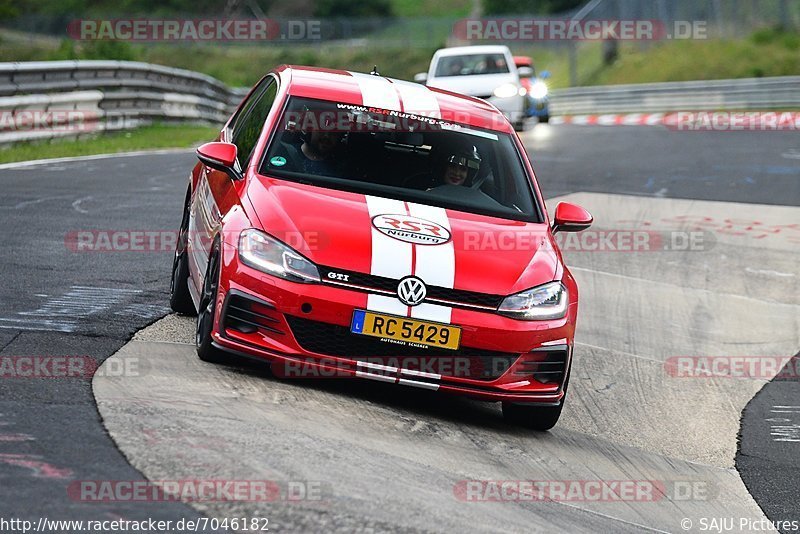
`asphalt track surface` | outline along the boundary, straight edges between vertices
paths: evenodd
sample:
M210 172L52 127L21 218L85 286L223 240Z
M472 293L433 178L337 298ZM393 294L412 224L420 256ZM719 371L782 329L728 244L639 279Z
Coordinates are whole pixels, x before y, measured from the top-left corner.
M562 422L548 434L534 434L505 425L496 406L417 391L354 381L278 381L254 365L210 366L193 357L190 320L170 316L126 343L135 332L165 314L171 253L76 253L64 244L69 232L88 229L171 230L177 226L191 152L56 163L0 171L3 253L0 259L0 356L87 356L99 362L116 353L93 383L87 378L0 379L0 517L74 519L230 517L237 515L270 517L271 531L471 530L632 532L646 530L681 532L681 518L691 518L697 531L701 517L764 518L759 506L771 520L800 520L799 424L798 380L678 378L670 375L664 362L675 356L790 356L800 347L796 222L800 221L800 142L791 133L675 133L659 127L537 126L522 134L549 202L569 198L595 213L596 229L650 228L659 233L701 228L707 244L703 250L632 252L564 252L582 291L573 380ZM151 480L209 479L300 481L320 483L322 499L297 502L182 503L86 503L66 491L79 480L136 480L144 476ZM656 502L463 502L453 487L464 480L654 480L663 482L667 495ZM140 372L116 377L112 366L134 358Z

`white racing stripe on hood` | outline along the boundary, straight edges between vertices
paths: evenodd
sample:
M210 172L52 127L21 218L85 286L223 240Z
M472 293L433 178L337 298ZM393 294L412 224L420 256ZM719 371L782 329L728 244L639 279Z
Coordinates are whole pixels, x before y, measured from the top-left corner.
M453 288L455 275L455 253L452 240L442 245L413 245L388 236L377 230L370 222L372 243L370 274L399 280L413 274L421 279L428 285ZM434 222L452 231L444 208L434 207L366 195L367 204L370 220L378 215L407 214ZM404 316L408 315L408 307L395 297L368 294L367 310ZM452 309L447 306L425 303L411 308L411 318L447 323L451 322Z
M454 287L455 267L455 252L452 239L443 245L416 245L415 250L415 270L414 274L420 278L428 285L450 288ZM429 320L450 324L452 308L444 306L424 303L412 308L411 314L413 318ZM434 222L444 227L453 234L444 208L408 203L410 215Z
M392 83L399 94L402 102L404 112L435 118L441 118L441 112L435 94L428 88L417 84L400 80L393 80Z
M362 101L364 106L378 107L391 110L400 110L400 101L397 91L394 89L393 84L383 77L348 71L355 79L360 89L362 96Z
M372 248L370 274L395 279L400 279L411 274L412 268L412 244L399 241L380 232L372 224L371 219L378 215L387 214L406 214L405 202L366 195L367 205L370 218L371 238ZM398 298L380 295L368 294L367 310L406 316L408 308Z

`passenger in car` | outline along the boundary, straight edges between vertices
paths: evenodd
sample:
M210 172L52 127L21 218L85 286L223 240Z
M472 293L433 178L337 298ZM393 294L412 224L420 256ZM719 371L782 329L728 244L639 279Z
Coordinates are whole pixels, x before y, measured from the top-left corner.
M426 190L445 185L460 185L471 186L475 177L478 173L482 159L475 146L466 146L451 150L442 151L432 172L420 174L411 177L406 183L407 187Z

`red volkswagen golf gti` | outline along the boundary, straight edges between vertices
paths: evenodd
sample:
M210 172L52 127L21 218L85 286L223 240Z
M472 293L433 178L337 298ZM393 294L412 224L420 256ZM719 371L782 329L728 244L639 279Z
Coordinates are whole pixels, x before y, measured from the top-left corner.
M563 406L570 373L578 297L576 283L564 264L552 234L588 228L593 217L579 206L561 203L550 220L530 163L512 127L496 108L482 100L375 75L307 67L283 66L269 73L250 92L221 132L218 141L201 146L188 186L172 275L171 306L177 313L196 314L197 355L206 362L226 362L232 353L270 361L274 374L286 377L354 377L502 402L505 418L544 431L556 424Z

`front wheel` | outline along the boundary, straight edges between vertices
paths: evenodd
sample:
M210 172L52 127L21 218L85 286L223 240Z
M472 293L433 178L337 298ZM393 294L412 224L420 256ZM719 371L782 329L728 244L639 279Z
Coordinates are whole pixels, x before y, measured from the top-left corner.
M564 385L564 396L558 406L547 406L516 404L505 402L502 403L502 411L505 420L512 424L539 431L547 431L553 428L559 420L565 402L571 371L572 369L568 370Z
M508 403L502 403L502 409L504 418L510 423L539 431L547 431L554 427L559 419L564 404L563 401L557 406L531 406Z
M204 361L212 363L221 363L225 361L225 353L219 349L213 346L212 332L215 319L216 302L219 288L220 267L219 246L214 246L211 251L202 289L196 324L196 351L199 358Z
M542 123L549 123L550 119L550 115L548 114L544 114L546 115L541 115L539 118L539 122Z

